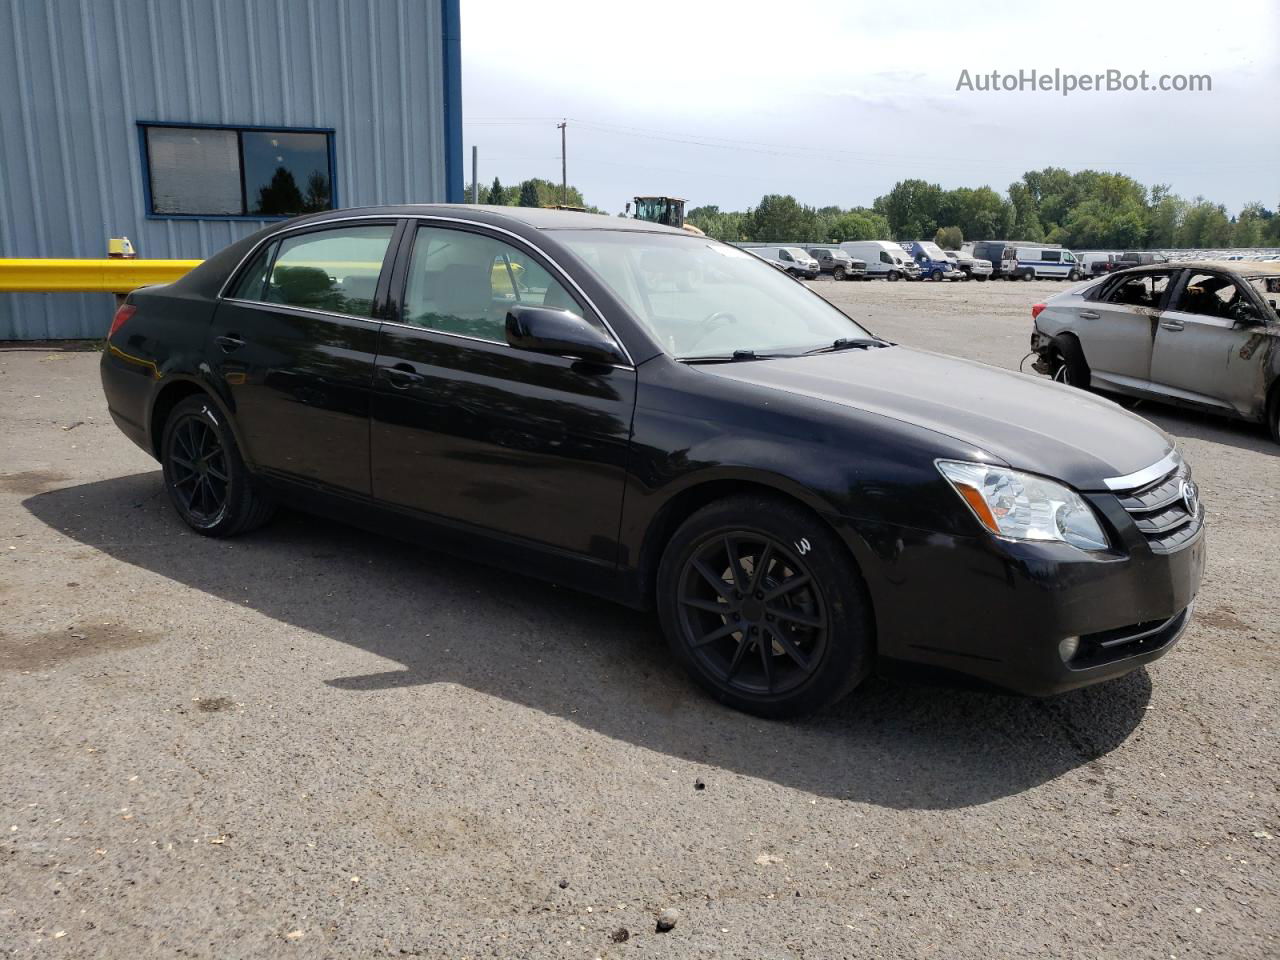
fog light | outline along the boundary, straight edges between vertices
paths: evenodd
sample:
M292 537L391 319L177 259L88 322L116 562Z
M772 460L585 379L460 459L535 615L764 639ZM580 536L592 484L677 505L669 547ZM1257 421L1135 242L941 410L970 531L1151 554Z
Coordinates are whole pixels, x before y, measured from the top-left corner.
M1075 656L1079 649L1080 639L1078 636L1070 636L1060 641L1059 650L1060 656L1064 663L1069 663Z

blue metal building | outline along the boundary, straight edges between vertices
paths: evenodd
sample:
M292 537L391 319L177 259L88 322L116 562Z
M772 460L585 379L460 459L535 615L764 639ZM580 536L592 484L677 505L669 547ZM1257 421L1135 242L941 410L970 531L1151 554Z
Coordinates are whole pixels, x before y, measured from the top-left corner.
M140 258L201 259L289 212L384 203L463 200L458 0L0 0L0 257L104 257L109 237L128 236ZM0 340L102 337L114 307L110 295L0 294Z

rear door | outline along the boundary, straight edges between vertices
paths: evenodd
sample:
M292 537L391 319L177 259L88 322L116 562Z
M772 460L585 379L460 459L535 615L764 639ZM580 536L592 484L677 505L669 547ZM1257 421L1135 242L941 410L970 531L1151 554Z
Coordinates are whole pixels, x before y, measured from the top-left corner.
M1230 275L1209 271L1189 270L1175 297L1159 319L1151 371L1152 384L1161 392L1211 407L1217 407L1254 419L1264 412L1265 382L1261 367L1280 331L1269 304L1259 303L1244 284Z
M261 471L286 479L367 496L370 492L369 459L369 421L378 329L385 296L387 257L397 220L353 220L303 229L273 241L260 250L216 310L206 350L214 376L225 385L247 459Z
M1077 310L1077 322L1073 328L1079 339L1093 378L1100 385L1144 389L1148 387L1151 374L1152 347L1160 311L1169 293L1171 280L1177 270L1115 277L1112 281L1105 281L1099 299L1082 304Z
M394 308L396 321L383 324L375 380L371 442L374 497L389 504L611 564L615 562L629 439L636 394L636 371L628 366L602 366L512 348L505 340L505 316L511 304L526 303L569 309L605 328L556 268L520 240L481 229L421 221L405 239L394 286L403 292Z

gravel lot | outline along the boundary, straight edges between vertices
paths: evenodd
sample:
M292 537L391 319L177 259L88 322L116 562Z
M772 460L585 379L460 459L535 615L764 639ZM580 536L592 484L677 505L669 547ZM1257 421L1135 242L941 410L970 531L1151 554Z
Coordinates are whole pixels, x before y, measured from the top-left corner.
M876 678L832 711L799 723L766 723L710 704L668 663L655 621L592 599L293 514L242 540L214 542L186 533L163 497L158 468L109 423L97 378L97 353L13 346L0 355L0 955L18 957L428 956L433 957L961 957L1274 958L1280 951L1280 776L1277 738L1280 713L1280 450L1260 429L1145 405L1139 409L1177 437L1199 480L1210 515L1211 558L1195 621L1179 647L1158 664L1113 683L1044 702ZM1054 283L816 283L815 287L883 336L1016 369L1027 348L1030 304L1064 287ZM662 908L681 913L670 933L654 930Z

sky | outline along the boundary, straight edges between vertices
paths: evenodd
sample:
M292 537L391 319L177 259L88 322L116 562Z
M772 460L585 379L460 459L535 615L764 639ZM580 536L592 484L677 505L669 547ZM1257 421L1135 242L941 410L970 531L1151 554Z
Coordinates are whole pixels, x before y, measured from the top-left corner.
M1166 183L1188 200L1200 194L1235 211L1249 200L1280 206L1280 4L1274 0L1216 0L1212 3L852 3L802 4L707 0L617 2L462 0L462 76L466 180L470 181L471 146L479 146L479 182L512 185L532 176L560 180L560 119L567 119L568 180L594 205L616 213L636 194L672 195L734 211L756 205L765 193L788 193L810 206L866 206L900 180L914 176L949 188L989 185L1001 193L1026 170L1055 166L1123 172L1145 184ZM1056 70L1089 75L1111 69L1130 74L1209 74L1213 88L1206 92L985 92L956 89L964 69L970 75Z

